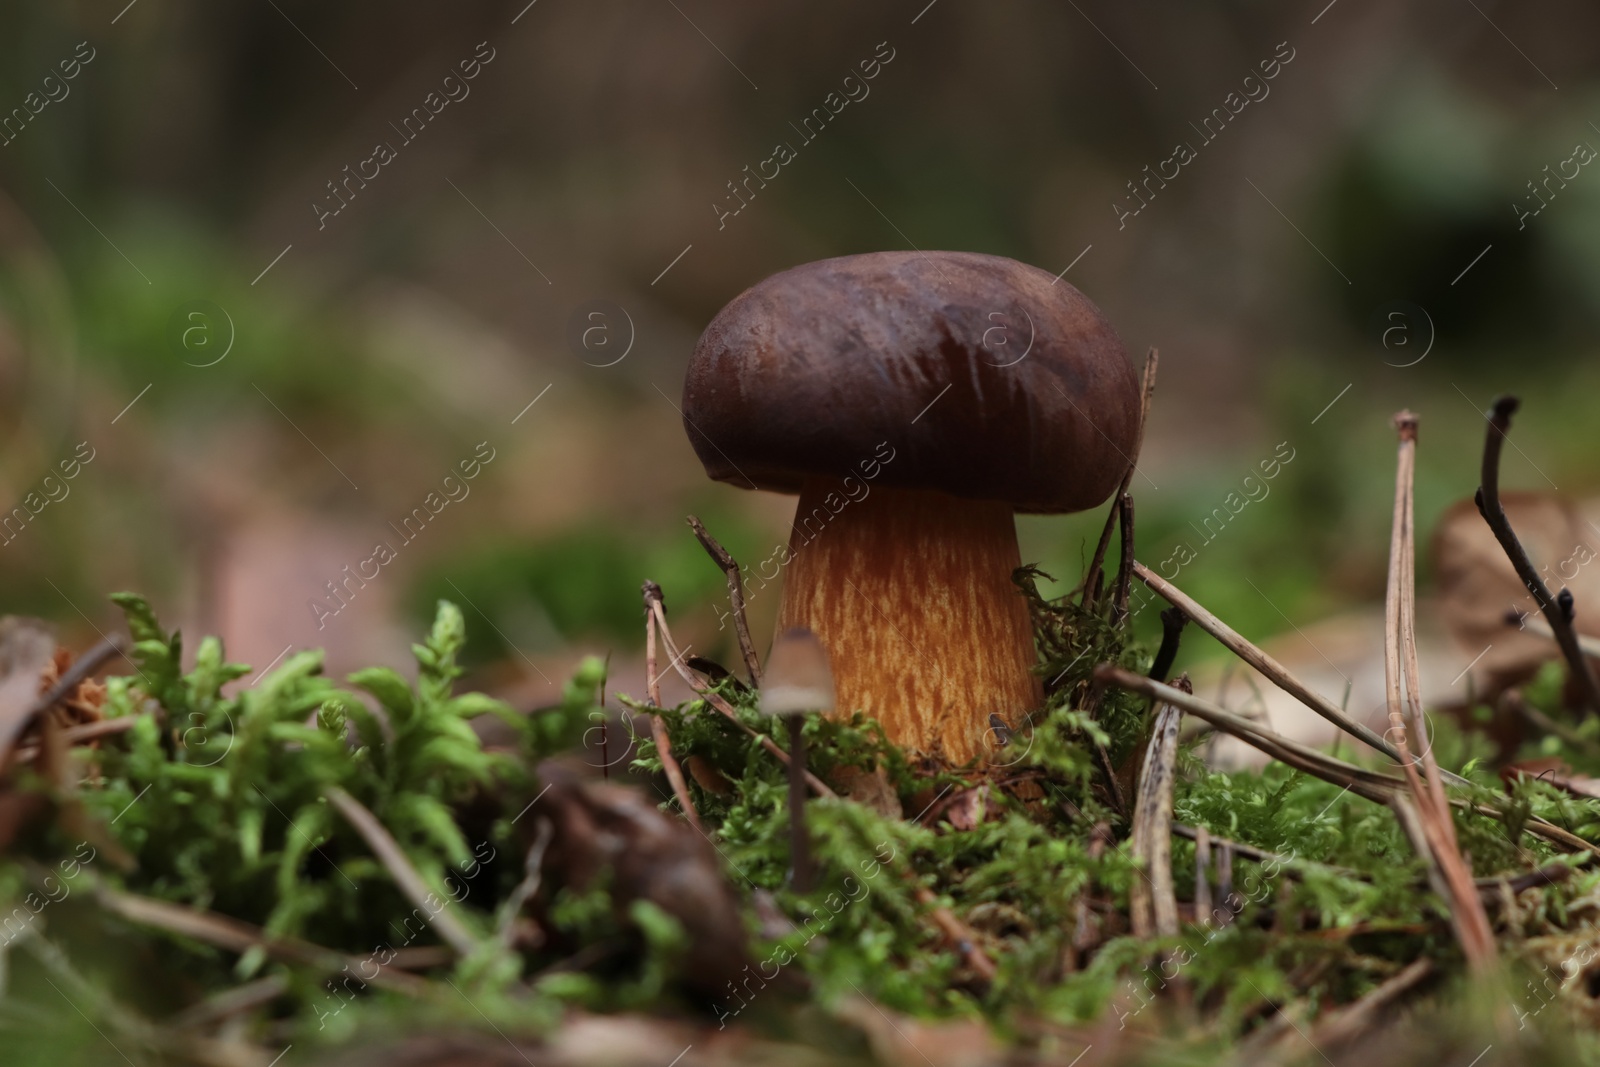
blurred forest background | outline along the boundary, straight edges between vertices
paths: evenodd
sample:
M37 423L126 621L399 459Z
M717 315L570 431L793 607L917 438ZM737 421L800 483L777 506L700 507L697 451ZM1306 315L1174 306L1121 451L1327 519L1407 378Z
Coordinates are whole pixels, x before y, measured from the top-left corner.
M1393 481L1392 411L1409 405L1423 416L1417 505L1423 536L1443 509L1475 488L1485 405L1500 390L1524 396L1505 482L1585 498L1599 491L1600 172L1577 163L1576 145L1600 145L1600 9L1576 0L1240 3L924 0L741 4L703 0L314 3L309 0L55 0L0 9L0 116L11 115L0 159L0 502L54 498L0 546L5 610L49 617L78 645L114 623L105 593L139 589L190 636L220 632L232 658L264 667L288 647L328 646L330 671L409 660L404 649L444 595L465 609L479 681L542 702L582 651L614 652L619 687L641 696L640 581L661 581L682 641L732 664L732 633L715 622L723 581L683 523L695 511L741 561L757 564L785 539L793 500L710 484L689 448L676 407L688 353L710 316L750 283L805 260L887 248L983 250L1060 271L1108 314L1138 363L1151 345L1162 351L1160 385L1136 492L1141 557L1154 565L1192 544L1176 581L1255 639L1289 631L1381 596ZM1101 522L1101 514L1023 520L1023 555L1071 587ZM1208 544L1197 525L1285 442L1294 459ZM494 456L410 544L392 529L473 456ZM893 56L811 143L793 129L866 60ZM397 552L334 616L312 608L382 541ZM799 152L736 216L730 187L781 141ZM476 56L477 74L408 142L399 125ZM1135 216L1132 190L1183 141L1197 153ZM330 185L364 164L381 141L397 152L334 216ZM751 593L753 625L766 644L777 586ZM1211 141L1198 128L1216 108L1229 122ZM1282 60L1261 97L1262 61Z

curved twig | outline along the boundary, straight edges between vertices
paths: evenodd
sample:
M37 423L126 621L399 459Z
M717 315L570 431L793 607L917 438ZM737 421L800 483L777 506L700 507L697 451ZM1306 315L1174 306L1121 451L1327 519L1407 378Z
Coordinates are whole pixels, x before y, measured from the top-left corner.
M1487 416L1489 424L1483 454L1480 486L1475 498L1479 510L1548 623L1578 685L1585 705L1593 712L1600 713L1600 687L1583 654L1574 628L1571 596L1554 597L1533 565L1511 526L1501 502L1499 492L1499 469L1502 446L1509 429L1511 417L1520 404L1515 396L1501 396L1495 400Z
M738 642L753 686L759 687L761 679L760 664L747 623L742 575L739 564L717 540L711 536L697 516L689 515L687 521L696 537L726 577L730 607Z

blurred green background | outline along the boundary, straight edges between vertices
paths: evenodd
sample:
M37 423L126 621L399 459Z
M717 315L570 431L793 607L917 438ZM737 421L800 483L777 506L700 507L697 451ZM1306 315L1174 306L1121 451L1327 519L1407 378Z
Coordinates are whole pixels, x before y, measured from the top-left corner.
M1504 389L1524 396L1505 483L1590 496L1600 481L1595 328L1600 318L1600 172L1572 162L1577 144L1600 145L1600 9L1574 3L1047 3L1042 0L743 4L694 0L431 4L62 0L0 9L0 267L0 500L58 497L9 532L0 554L4 610L53 618L75 643L112 624L104 593L137 588L187 631L222 633L232 657L263 666L288 647L327 646L334 671L380 660L398 665L440 595L463 603L482 680L539 701L581 651L613 652L620 680L641 656L639 583L661 581L682 641L732 664L731 631L715 625L723 581L683 523L693 510L742 561L757 564L785 539L792 500L710 484L691 453L675 406L698 331L737 292L774 271L825 256L901 247L990 251L1065 273L1118 325L1134 360L1161 349L1160 384L1136 493L1141 557L1156 565L1187 541L1198 550L1177 581L1253 638L1370 601L1381 592L1392 486L1392 412L1408 405L1423 416L1418 512L1422 527L1475 486L1484 405ZM1023 554L1071 587L1101 522L1098 515L1023 520ZM1213 542L1201 546L1196 525L1284 442L1295 457ZM793 128L871 57L893 55L813 141L802 146ZM785 141L799 154L735 216L728 186ZM399 149L335 216L329 188L384 141ZM1132 217L1131 189L1182 141L1197 154ZM464 485L409 544L390 525ZM382 539L398 550L370 582L346 580ZM407 142L399 124L446 90L455 95ZM43 482L84 441L95 456L70 482ZM483 441L493 457L470 482L443 482ZM752 596L755 631L770 634L777 588ZM1198 129L1216 108L1228 122L1209 142ZM1287 55L1266 87L1245 78ZM446 83L476 53L476 77Z

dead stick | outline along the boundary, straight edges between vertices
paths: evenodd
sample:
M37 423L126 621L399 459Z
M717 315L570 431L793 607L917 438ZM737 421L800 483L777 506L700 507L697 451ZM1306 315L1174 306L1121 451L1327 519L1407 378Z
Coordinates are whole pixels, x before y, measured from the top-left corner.
M1153 347L1148 351L1142 377L1140 418L1134 450L1104 525L1089 567L1085 571L1081 586L1085 598L1092 596L1095 584L1098 580L1113 530L1116 529L1123 510L1123 500L1127 496L1141 452L1153 398L1159 361L1159 351Z
M176 1030L190 1030L213 1027L237 1015L263 1007L285 994L289 988L288 977L282 973L276 973L209 996L197 1003L164 1020L164 1025Z
M1136 860L1144 864L1148 873L1133 884L1131 893L1133 934L1139 937L1149 937L1152 933L1166 936L1178 934L1178 920L1171 862L1172 791L1175 783L1177 741L1181 710L1169 703L1158 708L1139 778L1131 839L1131 849Z
M739 565L727 550L709 534L699 518L691 514L687 520L696 537L716 564L724 571L728 587L728 595L737 638L752 684L759 687L761 678L760 666L747 623L742 575Z
M448 908L448 903L435 912L426 903L431 898L438 899L436 893L426 882L388 830L373 813L340 787L330 787L325 794L342 815L360 835L389 872L399 889L417 908L421 909L442 940L462 956L470 955L478 946L478 940Z
M1313 691L1263 650L1243 637L1176 587L1136 561L1133 572L1153 590L1183 612L1199 626L1280 688L1335 725L1393 759L1399 758L1395 747L1368 727L1349 718L1337 705ZM1445 772L1453 784L1466 784L1464 779Z
M1320 867L1346 877L1369 882L1372 877L1354 869L1274 852L1231 839L1218 836L1204 827L1173 823L1172 830L1175 835L1194 841L1198 844L1203 833L1212 846L1220 850L1225 847L1240 857L1259 863L1270 863L1280 866L1295 864ZM1292 866L1286 873L1294 874Z
M676 648L666 623L663 604L658 599L650 604L664 645L671 658L671 663L683 679L697 694L747 735L758 740L762 747L787 767L790 762L789 755L770 738L745 724L731 705L711 688L695 678L683 662L683 658ZM805 778L814 795L837 799L838 794L808 770ZM650 596L647 588L646 597L648 603ZM655 590L659 597L659 586Z
M652 735L666 775L687 821L696 829L704 834L680 767L672 752L670 740L664 722L659 714L652 712L650 719ZM654 708L662 708L659 680L656 669L656 614L658 607L664 620L664 603L659 584L647 580L642 586L645 609L647 687Z
M1109 664L1097 666L1092 677L1096 685L1114 685L1178 707L1283 762L1375 802L1386 804L1390 795L1406 788L1406 782L1341 760L1277 734L1266 727L1181 690ZM1530 817L1524 826L1527 831L1573 851L1594 851L1596 845L1540 818ZM1475 804L1461 797L1450 798L1452 805L1499 821L1505 814L1489 805Z
M1148 676L1159 682L1166 682L1179 651L1182 632L1189 618L1177 607L1170 607L1159 615L1163 628L1162 639Z
M149 716L148 712L116 718L99 720L65 729L61 734L62 742L71 745L128 731ZM18 747L12 753L18 763L31 762L39 753L39 745L28 744Z
M1367 1033L1372 1028L1381 1012L1433 972L1432 961L1424 957L1417 960L1352 1004L1330 1013L1312 1032L1307 1041L1316 1049L1344 1044Z
M1081 590L1080 603L1087 606L1095 598L1096 588L1113 533L1117 528L1123 499L1119 493L1111 506L1089 565L1085 572L1080 586Z
M1576 680L1585 703L1591 712L1600 713L1600 687L1581 650L1573 627L1570 595L1558 603L1532 564L1511 526L1500 501L1499 480L1500 457L1512 415L1520 404L1515 396L1502 396L1495 400L1488 414L1489 425L1482 458L1481 483L1475 499L1479 510L1550 626Z
M127 893L97 883L93 897L103 907L129 921L220 947L241 954L258 947L270 958L334 973L349 969L361 973L366 961L298 939L272 936L260 928L225 915ZM373 977L361 979L370 984L413 996L427 996L430 983L407 973L379 968Z
M78 685L91 676L110 658L123 653L128 641L120 633L104 639L78 658L54 684L19 716L11 719L0 737L0 769L8 765L12 746L34 719L48 710L74 690Z
M1417 416L1403 410L1394 420L1398 435L1396 485L1386 602L1385 667L1390 725L1415 805L1415 819L1426 842L1414 841L1437 873L1438 887L1449 906L1451 921L1470 966L1480 974L1493 968L1495 956L1493 932L1456 837L1453 816L1438 769L1425 735L1421 759L1427 782L1419 775L1407 744L1408 730L1419 728L1422 714L1415 644L1414 533L1413 490L1417 433ZM1406 803L1398 797L1391 801L1399 817L1407 814Z
M1507 623L1540 637L1555 640L1557 635L1544 621L1525 616L1513 610L1507 617ZM1580 651L1588 658L1600 658L1600 639L1579 632L1576 637Z
M958 919L949 910L938 904L937 897L926 886L917 886L914 895L918 903L929 908L931 917L952 945L960 952L968 966L983 979L992 980L997 974L996 966L976 943L976 934Z
M73 995L61 994L99 1031L91 1016L97 1017L115 1032L149 1048L170 1054L174 1059L211 1067L271 1067L266 1049L234 1041L221 1041L159 1026L127 1008L87 979L74 968L61 948L30 926L22 943L38 962L71 990ZM86 1013L77 1005L81 1002L89 1007Z
M1160 683L1111 664L1102 664L1095 669L1093 677L1097 685L1113 684L1162 702L1171 704L1256 747L1290 753L1300 762L1321 767L1338 785L1354 780L1389 789L1403 788L1405 782L1385 774L1350 764L1279 734L1257 722L1224 709L1173 686Z
M1110 618L1113 625L1119 625L1127 618L1131 586L1131 569L1134 558L1134 502L1130 493L1123 491L1120 518L1121 532L1119 568L1113 595L1112 609Z
M1583 736L1566 724L1552 718L1530 704L1518 690L1510 689L1503 693L1497 703L1500 710L1508 710L1520 717L1541 733L1554 735L1592 757L1600 755L1600 744Z

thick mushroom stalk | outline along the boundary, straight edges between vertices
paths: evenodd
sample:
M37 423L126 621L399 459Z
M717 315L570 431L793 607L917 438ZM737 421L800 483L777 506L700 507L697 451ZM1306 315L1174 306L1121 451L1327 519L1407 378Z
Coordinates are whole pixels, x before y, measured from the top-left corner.
M1019 562L1012 512L1068 513L1098 506L1120 485L1137 438L1140 395L1122 343L1104 317L1079 291L1046 271L998 257L970 253L905 251L864 254L806 264L765 279L730 301L703 332L686 372L682 409L686 433L710 477L747 488L799 494L778 627L805 626L818 633L835 665L839 716L860 710L879 718L889 739L916 755L958 764L993 753L992 717L1015 726L1018 714L1041 703L1026 604L1010 580Z
M1021 714L1042 704L1041 681L1029 671L1036 658L1027 605L1010 578L1021 562L1010 503L969 500L936 491L876 488L856 501L846 497L839 483L813 478L804 483L796 512L777 628L807 627L819 635L830 651L839 709L860 710L879 720L888 737L915 753L958 765L992 753L998 740L990 724L991 713L1014 725Z

